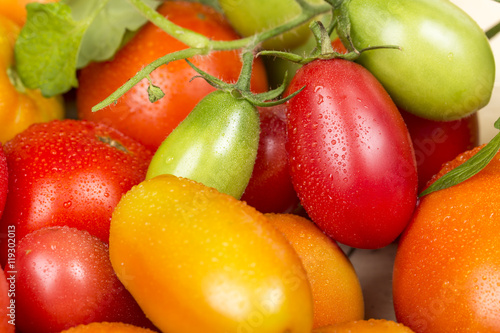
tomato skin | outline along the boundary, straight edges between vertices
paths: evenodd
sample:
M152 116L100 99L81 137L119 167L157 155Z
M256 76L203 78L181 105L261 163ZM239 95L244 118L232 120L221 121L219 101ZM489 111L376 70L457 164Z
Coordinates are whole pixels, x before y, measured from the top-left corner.
M489 164L475 176L455 186L429 194L421 198L412 220L400 238L394 264L393 281L393 296L396 319L417 332L427 333L468 332L500 332L500 239L497 234L500 229L500 202L499 195L500 155L497 153ZM482 147L478 147L460 155L454 160L446 164L433 181L473 156Z
M310 288L301 260L283 235L271 225L264 215L233 197L190 180L169 175L159 175L136 186L123 197L114 212L110 231L110 258L118 276L137 301L146 314L162 332L200 332L200 328L207 332L250 332L255 330L262 333L291 332L310 333L312 326L313 308Z
M479 143L479 133L477 112L471 115L457 120L445 122L429 120L424 118L419 117L400 109L400 111L406 124L411 137L415 153L419 181L418 192L422 191L427 183L441 168L444 163L452 160L461 153L476 147Z
M0 228L3 232L7 232L9 226L14 226L16 230L16 237L20 239L30 232L46 226L66 225L86 230L107 243L109 236L109 225L111 218L111 213L123 194L133 186L143 180L152 154L145 147L112 128L102 124L68 119L66 120L35 124L4 145L9 171L9 192ZM2 252L6 249L6 241L2 240ZM114 146L117 142L123 147Z
M130 294L119 281L114 272L109 259L108 246L95 237L91 236L88 232L67 227L52 227L38 230L26 236L19 242L15 266L17 271L16 280L16 327L26 333L39 333L58 332L76 325L102 321L121 322L152 328L154 327L144 314Z
M4 143L34 123L49 121L55 119L62 119L64 115L63 101L61 96L57 96L50 98L44 98L39 90L26 89L16 81L16 76L15 71L11 69L15 62L14 55L14 45L20 30L20 27L5 17L0 16L0 105L2 105L0 112L0 122L2 129L0 132L0 142Z
M106 98L146 65L167 54L187 47L151 23L147 23L115 56L111 61L91 64L80 71L77 98L78 116L83 119L105 122L147 146L152 151L156 150L165 138L189 113L200 100L215 89L202 79L190 80L198 74L184 61L176 61L160 67L151 74L152 82L161 88L166 95L155 103L150 103L147 94L148 81L145 79L135 86L114 104L97 112L92 112L91 108ZM158 12L168 17L172 22L207 36L215 40L232 40L240 38L223 17L210 7L193 2L167 1L158 8ZM238 51L218 51L206 56L190 59L195 65L210 74L229 82L237 80L241 67L241 61ZM251 86L253 91L262 92L268 89L265 68L260 60L255 60Z
M320 228L337 241L353 247L366 248L378 248L389 244L401 233L410 218L416 203L417 177L414 155L409 134L399 111L378 81L360 65L340 59L314 61L301 68L291 82L287 94L305 86L304 90L287 102L288 138L287 146L293 183L302 204L311 218Z
M247 202L251 206L263 213L280 213L291 212L298 206L299 202L298 198L291 181L290 170L286 148L286 108L284 104L282 104L272 107L259 108L261 130L257 155L251 178L240 200Z
M15 274L9 272L6 277L4 270L0 268L0 313L1 317L0 322L0 331L4 333L15 333L15 321L10 321L15 319L15 304L13 298L13 291L15 291Z
M4 151L3 145L0 142L0 219L2 216L5 205L8 191L8 170L6 157Z
M453 120L469 115L486 105L490 100L495 78L495 64L492 50L483 30L464 12L450 1L444 0L417 0L413 1L397 0L350 0L347 5L351 26L352 41L358 49L379 45L397 45L402 50L378 50L363 53L357 61L368 69L384 86L398 107L422 117L438 121Z
M259 117L257 109L247 100L234 98L231 93L220 91L215 91L202 99L183 122L164 140L154 155L148 168L146 180L161 174L173 174L177 176L191 179L217 189L221 192L231 195L239 199L243 193L250 179L255 161L259 142Z

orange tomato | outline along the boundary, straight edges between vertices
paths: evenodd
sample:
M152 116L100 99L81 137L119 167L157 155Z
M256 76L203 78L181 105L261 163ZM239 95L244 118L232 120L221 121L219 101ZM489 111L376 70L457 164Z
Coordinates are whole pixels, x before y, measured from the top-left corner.
M163 90L166 96L154 103L150 103L147 92L148 81L145 79L131 89L114 104L96 112L92 112L91 108L106 98L146 65L166 54L186 48L184 44L170 36L152 23L148 23L117 53L111 61L91 64L80 71L77 93L77 102L78 114L80 118L97 121L103 121L142 143L154 151L171 131L180 123L201 99L215 89L201 78L190 80L198 74L184 61L174 61L155 70L151 75L152 82ZM167 1L157 9L159 13L166 16L175 23L216 40L232 40L240 38L222 15L210 7L198 3L182 1ZM190 60L201 69L228 82L238 79L241 66L239 51L218 51L206 56L196 57ZM259 60L255 62L252 79L252 90L259 92L266 91L268 87L264 64Z
M4 16L15 22L17 24L21 26L25 24L27 12L25 7L29 3L37 2L40 3L45 3L56 2L60 0L0 0L0 15Z
M283 235L271 225L264 215L241 201L196 182L171 175L161 175L143 182L124 195L114 211L111 223L109 245L111 261L118 277L134 297L152 323L164 332L245 332L276 333L280 332L299 333L310 333L313 319L313 309L311 292L307 277L299 257Z
M349 322L322 328L313 330L313 333L350 333L354 332L359 333L414 333L411 329L399 323L393 321L381 319L371 319L367 320L362 320Z
M20 30L19 26L12 21L0 15L0 123L2 127L0 133L0 142L6 142L33 123L44 122L56 119L60 119L64 117L64 111L63 102L61 97L46 98L41 95L40 91L27 89L22 86L13 69L14 61L14 45Z
M500 153L485 168L473 177L453 187L429 194L421 199L413 219L407 229L401 237L395 260L393 286L394 303L397 319L417 332L500 332ZM465 161L478 151L481 147L466 152L444 166L433 181Z
M361 287L355 271L351 263L339 246L308 219L293 214L265 214L268 219L290 242L301 259L311 285L314 305L314 328L356 320L364 319L364 302Z
M142 328L127 324L115 322L94 322L94 323L83 325L79 325L69 329L63 331L60 333L154 333L154 331L148 329Z

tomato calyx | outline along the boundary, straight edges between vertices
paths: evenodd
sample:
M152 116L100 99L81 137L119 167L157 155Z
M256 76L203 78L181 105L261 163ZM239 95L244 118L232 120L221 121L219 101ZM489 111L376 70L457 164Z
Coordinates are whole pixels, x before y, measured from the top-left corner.
M223 91L230 93L235 99L245 99L254 106L263 107L268 107L278 105L284 103L299 93L304 87L284 98L278 99L277 98L282 95L286 88L286 75L281 85L274 89L261 93L255 94L250 91L250 81L254 56L253 51L245 51L242 56L243 64L240 75L237 82L235 84L231 84L209 74L200 69L187 59L184 60L199 74L191 79L203 78L211 85L217 89Z

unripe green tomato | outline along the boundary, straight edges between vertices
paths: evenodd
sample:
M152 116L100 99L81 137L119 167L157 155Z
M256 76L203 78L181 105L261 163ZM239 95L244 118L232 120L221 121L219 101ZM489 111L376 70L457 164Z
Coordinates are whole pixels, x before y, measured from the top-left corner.
M146 180L162 174L171 174L200 182L239 199L243 193L250 179L255 161L258 147L260 130L260 121L258 111L251 103L244 99L237 99L229 93L221 91L214 91L201 100L189 114L162 143L154 155L148 169Z
M472 113L485 106L490 100L495 78L495 66L493 54L487 38L477 23L459 8L447 0L347 0L346 4L351 26L352 39L356 48L361 49L372 46L389 45L400 46L400 50L394 49L372 50L363 53L357 61L371 71L384 86L399 107L419 116L434 120L442 121L459 119Z
M301 13L301 9L295 0L219 0L219 3L225 15L235 30L243 36L247 37L280 25L292 19ZM310 31L307 23L299 26L293 29L288 32L264 42L262 46L266 49L283 50L296 47L304 43L310 35ZM320 4L324 0L306 0L314 4Z

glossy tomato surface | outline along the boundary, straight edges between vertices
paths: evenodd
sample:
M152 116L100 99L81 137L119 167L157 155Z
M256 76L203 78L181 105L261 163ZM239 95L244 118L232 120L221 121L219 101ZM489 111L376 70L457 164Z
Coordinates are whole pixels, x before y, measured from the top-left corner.
M133 298L117 278L110 263L107 245L87 232L67 227L51 227L41 229L27 235L18 243L18 256L16 260L16 268L18 272L16 276L16 327L24 333L39 333L58 332L77 325L103 321L128 323L148 327L153 327Z
M7 161L2 144L0 142L0 218L2 216L6 201L8 190L8 170Z
M363 53L357 61L375 75L392 97L397 106L422 117L439 121L448 120L455 120L471 114L486 105L490 99L495 79L495 62L490 45L483 31L473 19L450 1L446 0L352 0L345 3L351 24L351 34L354 45L359 49L371 46L390 45L399 46L400 50L394 49L377 50Z
M399 111L381 85L368 71L358 64L340 59L313 61L300 69L290 83L288 94L304 86L304 90L287 102L288 140L287 144L293 184L306 211L316 224L335 240L354 247L367 248L383 247L394 241L408 223L416 203L417 175L414 155L409 134Z
M154 151L165 138L187 115L203 97L215 89L202 79L190 80L198 74L184 61L176 61L160 67L151 74L152 82L163 90L165 96L155 103L150 103L147 92L148 82L146 78L125 94L117 103L97 112L92 112L91 108L106 98L146 65L166 54L186 48L184 44L171 37L152 23L148 23L115 56L111 61L91 64L80 71L77 95L77 103L79 118L102 121L113 126L144 144ZM172 22L207 36L215 40L232 40L240 38L223 16L211 8L194 2L168 1L158 8L158 12L168 17ZM234 81L238 78L241 67L239 51L212 52L209 56L196 57L190 60L201 69L228 82ZM260 61L255 61L252 83L252 90L262 92L267 90L267 79L264 67Z
M400 238L394 265L393 282L393 297L395 312L398 321L412 328L415 332L430 333L465 332L482 332L487 333L500 332L500 239L497 234L500 229L500 154L497 153L489 164L481 171L469 179L455 186L426 195L422 198L411 222ZM476 153L482 147L478 147L461 155L443 167L434 180L463 163Z
M297 254L282 234L272 226L263 214L233 197L196 182L171 175L161 175L145 181L128 192L115 209L111 223L110 240L110 258L119 278L131 293L154 324L164 332L200 332L200 328L207 332L248 332L257 331L263 333L290 332L310 333L313 320L313 308L311 292L305 271Z
M111 213L123 194L145 178L147 167L152 155L144 146L114 129L103 124L74 120L64 120L34 125L4 145L9 171L9 191L1 225L3 232L7 232L10 225L15 228L18 240L33 231L46 226L66 225L89 231L93 235L98 237L104 242L108 242ZM2 240L3 251L5 251L6 240Z

